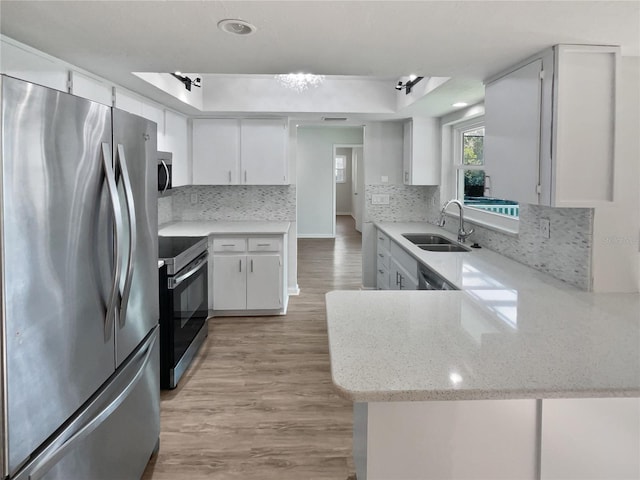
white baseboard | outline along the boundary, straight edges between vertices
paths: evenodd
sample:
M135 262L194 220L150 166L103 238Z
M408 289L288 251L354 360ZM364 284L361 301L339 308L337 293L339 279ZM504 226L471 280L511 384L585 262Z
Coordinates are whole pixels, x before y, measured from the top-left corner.
M329 234L299 234L298 233L297 238L335 238L335 235Z
M337 212L336 215L345 216L353 216L351 212Z
M288 295L295 296L301 295L300 294L300 289L298 285L294 286L296 287L289 287L288 290Z

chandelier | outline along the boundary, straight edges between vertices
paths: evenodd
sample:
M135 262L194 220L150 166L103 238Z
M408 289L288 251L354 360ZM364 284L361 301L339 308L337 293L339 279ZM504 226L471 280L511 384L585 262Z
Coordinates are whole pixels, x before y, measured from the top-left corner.
M275 79L284 87L300 93L310 88L316 88L324 81L325 77L324 75L318 75L301 73L282 74L275 75Z

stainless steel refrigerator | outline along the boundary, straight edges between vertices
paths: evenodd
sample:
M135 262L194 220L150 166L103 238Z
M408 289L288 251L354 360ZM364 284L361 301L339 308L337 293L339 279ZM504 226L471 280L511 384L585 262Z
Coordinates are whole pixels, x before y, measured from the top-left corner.
M0 288L1 302L1 478L86 480L139 478L159 442L159 399L157 230L156 125L144 119L91 101L1 75L0 240L1 264Z

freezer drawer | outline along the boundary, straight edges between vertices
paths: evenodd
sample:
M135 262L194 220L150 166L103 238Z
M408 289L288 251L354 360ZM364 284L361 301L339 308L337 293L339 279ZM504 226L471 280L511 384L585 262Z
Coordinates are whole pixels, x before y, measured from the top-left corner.
M40 455L35 458L13 478L19 480L87 480L140 479L149 459L157 445L160 427L159 416L159 352L158 327L156 327L117 373L89 404L75 416L75 420L43 449Z

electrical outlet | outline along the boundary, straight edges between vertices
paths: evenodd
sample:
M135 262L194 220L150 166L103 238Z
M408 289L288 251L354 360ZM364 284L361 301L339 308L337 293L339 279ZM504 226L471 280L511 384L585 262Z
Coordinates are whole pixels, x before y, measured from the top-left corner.
M389 179L388 180L388 176L381 176L381 183L388 183Z
M389 203L389 195L387 194L374 194L372 195L372 199L371 201L372 205L388 205Z
M540 220L539 228L540 234L543 238L549 239L550 237L550 220L544 218Z
M198 201L198 194L196 193L192 193L190 196L190 201L192 205L196 205Z

